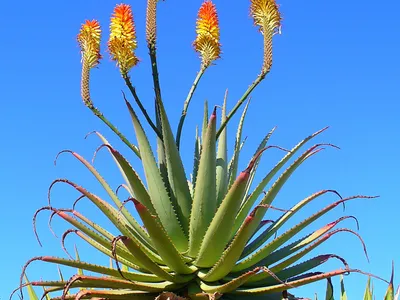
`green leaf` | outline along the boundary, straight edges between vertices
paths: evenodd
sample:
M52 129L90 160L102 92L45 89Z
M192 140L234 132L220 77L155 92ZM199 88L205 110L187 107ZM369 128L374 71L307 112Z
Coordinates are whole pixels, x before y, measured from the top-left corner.
M28 294L29 296L29 300L37 300L39 299L36 293L31 285L28 283L30 283L26 275L25 276L24 275L25 279L25 280L27 284L28 284L30 285L27 285Z
M216 107L212 113L203 142L195 188L191 214L190 218L189 251L188 255L192 257L196 257L199 251L202 239L214 215L216 208L216 141L215 137L216 127Z
M115 193L104 179L99 173L90 163L77 153L69 150L64 150L58 154L65 153L70 153L82 163L96 178L119 209L120 208L123 215L129 223L134 229L134 234L136 238L140 240L144 243L148 245L150 244L150 240L147 234L143 229L124 206Z
M196 127L195 141L194 150L193 172L192 179L193 190L192 195L192 197L193 199L197 176L198 172L200 158L201 148L201 143L198 131L198 127Z
M76 245L74 246L76 259L79 263L80 261L80 259L78 251ZM84 275L83 270L80 268L78 268L77 273L79 275Z
M61 281L64 281L63 275L59 266L57 266L59 276Z
M242 133L243 129L244 121L248 108L250 101L248 101L242 113L237 130L234 149L233 156L231 160L232 162L229 167L228 174L228 187L230 188L236 179L238 171L239 158L240 154L241 146Z
M229 234L226 233L226 230L232 227L234 221L234 217L238 210L245 191L246 186L249 179L251 170L254 166L256 160L258 159L262 152L261 151L251 160L247 168L239 174L235 182L230 189L219 207L206 233L200 249L198 257L195 263L196 266L203 267L211 267L219 260L229 240ZM209 250L213 248L213 252Z
M134 203L137 210L156 248L158 253L161 257L165 263L169 267L176 272L182 274L188 274L193 273L195 269L193 270L186 265L183 258L177 250L169 238L164 229L158 222L149 212L145 206L138 201L134 199Z
M162 224L170 237L179 251L186 251L188 246L188 241L180 224L177 217L172 203L167 191L166 187L156 163L147 137L138 119L129 102L126 102L128 108L131 116L141 153L143 167L148 187L149 194L157 214L160 218Z
M203 120L202 125L202 138L201 140L202 144L203 144L205 140L205 136L207 131L208 125L209 112L208 105L208 101L206 100L205 99L204 106Z
M344 278L342 274L340 277L341 294L340 300L347 300L347 294L345 288L344 282Z
M275 165L273 169L264 177L251 194L245 201L241 207L235 221L235 225L232 227L235 229L239 228L255 203L258 198L261 194L266 186L271 180L281 169L297 152L303 145L313 138L327 129L327 127L309 136L296 145L292 150L283 157L279 163Z
M112 147L110 143L99 133L95 132L102 141L109 151L119 168L122 175L123 176L131 194L133 196L146 206L150 211L155 212L154 208L149 195L143 183L138 175L127 160L116 150Z
M320 245L327 240L333 235L340 232L349 232L357 236L360 240L364 247L363 241L360 236L356 233L349 229L344 228L340 229L327 233L330 230L341 221L345 218L341 218L336 221L329 224L315 231L311 234L272 253L262 260L253 266L268 266L273 264L278 261L283 260L270 269L275 273L276 273L287 267L291 265L300 259ZM297 253L295 255L291 255L296 252L310 243L312 243L310 246ZM253 279L259 279L257 276ZM294 277L297 274L293 274ZM324 236L320 238L323 234ZM254 280L252 279L250 282Z
M281 235L275 238L270 242L263 246L255 252L237 264L233 269L234 272L236 272L249 268L257 263L266 257L272 252L282 245L299 232L313 222L337 206L345 201L352 199L361 198L371 198L364 196L354 196L336 202L324 208L291 228Z
M265 212L267 211L269 206L273 201L280 190L296 169L305 161L310 157L315 154L321 149L317 149L319 145L315 145L307 150L290 165L275 182L263 198L259 204L265 206ZM254 251L264 243L268 238L275 233L271 231L266 231L266 233L261 236L257 237L251 244L246 247L242 257L245 256ZM278 225L274 225L276 229L280 225L283 223L278 223ZM260 216L260 220L264 216Z
M371 278L369 276L368 279L366 287L364 294L364 298L362 299L367 300L372 300L371 282Z
M227 127L225 127L220 136L218 140L218 145L216 165L216 179L217 201L217 207L219 206L227 191L227 183L228 185L227 178L228 180L227 173ZM221 117L221 123L225 121L226 117L226 104L227 100L228 90L226 90L224 100Z
M390 282L384 297L384 300L394 300L394 283L393 285L394 277L394 262L392 262L392 270Z
M222 256L218 262L214 265L212 269L207 272L199 271L198 276L202 279L208 281L216 281L222 278L228 274L236 263L240 256L247 242L250 238L259 224L255 222L255 216L258 212L258 208L256 208L249 217L247 217L244 223L239 230L237 234L227 249L223 252Z
M341 275L353 271L357 270L346 270L340 269L329 272L323 273L320 272L308 274L299 278L294 278L287 281L287 282L274 285L258 287L256 288L240 288L236 290L233 294L238 295L261 295L266 294L283 291L289 289L287 288L299 287L328 278Z
M175 140L162 102L158 100L159 111L162 125L163 141L170 187L173 197L176 199L177 205L176 209L178 217L182 225L185 234L188 235L189 219L190 218L191 204L192 200L187 182L187 178L185 172Z
M332 283L331 278L327 278L327 282L326 295L325 299L328 300L334 300L333 287ZM341 276L343 276L342 274Z
M111 252L109 249L111 244L112 239L107 238L99 234L86 226L85 225L69 215L65 212L56 210L58 216L59 216L89 237L91 238L86 241L90 244L95 247L99 250L104 248L107 252L101 251L110 257L112 257ZM138 267L132 263L138 263L132 255L128 251L126 248L124 249L121 247L117 247L117 254L119 255L128 261L132 261L131 266L133 269ZM101 246L102 248L96 247Z
M65 292L72 288L102 288L123 289L140 291L155 292L160 292L166 289L170 288L175 289L182 285L171 282L148 283L144 282L134 282L122 279L115 278L109 277L103 277L85 276L75 275L68 281L40 281L33 283L37 286L58 286Z
M85 290L78 294L65 297L66 300L71 300L76 299L77 295L81 299L108 299L131 300L154 300L158 293L146 293L139 291L114 290L113 290ZM59 297L54 299L60 299Z
M250 176L244 195L241 205L241 207L239 211L242 211L242 207L246 202L251 187L259 164L261 159L261 156L256 162L254 167L251 172ZM260 151L264 148L266 147L266 145L274 131L275 131L276 127L274 127L264 138L261 142L253 155L254 156ZM231 232L231 239L236 234L242 224L238 222L238 218L236 218L235 221L233 228Z
M248 194L251 186L253 182L254 176L255 178L256 171L261 160L261 156L256 162L254 167L252 170L250 178L246 189L245 196L242 202L242 204L244 204ZM257 148L254 154L252 155L254 156L260 151L265 148L269 140L276 128L275 126L263 139Z
M57 264L77 268L84 270L114 277L119 277L121 276L118 270L110 268L76 260L47 256L43 256L36 259L45 262ZM153 274L149 274L137 272L122 271L121 272L124 277L130 280L148 282L158 282L163 281L163 279Z
M137 244L131 239L125 236L121 236L119 237L131 253L136 258L152 273L166 280L177 282L182 282L189 281L191 278L188 276L172 275L163 270L159 265L154 262L142 251L141 247Z
M313 201L323 195L329 192L336 193L337 195L337 192L330 190L322 190L304 199L295 205L290 209L273 224L261 234L251 243L248 245L242 255L242 258L252 252L277 232L277 230L283 226L291 217L307 204ZM257 215L259 223L268 209L268 205L263 207L264 214Z
M103 213L114 225L122 234L127 236L136 241L146 253L152 259L156 261L162 262L159 256L156 254L148 247L137 238L133 231L127 222L122 218L118 211L109 204L100 198L93 194L92 194L82 187L77 185L69 180L62 180L73 187L78 191L84 195L103 212ZM147 156L144 153L143 157Z
M255 275L262 269L260 268L255 268L254 270L250 271L249 271L234 279L224 284L216 285L207 284L206 282L201 281L200 283L200 287L204 292L209 293L220 293L222 294L231 292L235 290L241 286L246 283L247 279L248 280Z

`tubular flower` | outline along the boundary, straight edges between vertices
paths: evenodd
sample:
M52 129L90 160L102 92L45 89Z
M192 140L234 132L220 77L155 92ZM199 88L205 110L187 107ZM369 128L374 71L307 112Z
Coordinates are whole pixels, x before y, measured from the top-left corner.
M101 30L98 21L94 20L87 20L81 27L80 31L77 37L78 42L81 49L82 59L82 65L81 88L81 95L83 100L86 105L91 104L90 96L89 83L89 73L90 69L98 65L101 57L100 52L100 40Z
M137 64L138 60L134 52L137 47L136 35L132 11L130 5L120 4L115 7L110 26L110 36L108 44L108 48L111 55L112 60L115 60L120 69L122 75L126 75L131 68Z
M254 20L254 24L259 27L264 37L264 52L263 65L261 74L263 78L270 70L272 66L272 36L280 31L281 23L281 18L278 6L274 0L251 0L250 12Z
M195 51L199 52L202 59L203 64L207 66L220 57L221 50L220 48L221 46L219 41L220 39L220 32L218 18L216 8L214 4L210 0L206 0L201 6L199 10L198 15L196 30L197 36L194 42Z
M146 12L146 40L149 46L150 45L155 45L156 37L156 18L157 0L148 0Z
M99 22L96 20L87 20L81 27L80 31L77 37L78 42L80 46L82 55L82 61L88 64L88 68L93 68L98 64L101 57L100 52L100 39L101 31Z
M281 18L278 6L274 0L251 0L250 12L254 20L254 25L261 27L262 31L268 30L273 33L276 33L279 29L281 25Z

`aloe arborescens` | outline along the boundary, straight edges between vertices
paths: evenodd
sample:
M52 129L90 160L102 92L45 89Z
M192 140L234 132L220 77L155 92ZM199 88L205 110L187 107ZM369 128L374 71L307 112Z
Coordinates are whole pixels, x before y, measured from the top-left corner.
M216 108L208 119L207 104L201 133L196 134L193 172L189 181L180 157L180 137L189 105L202 75L221 55L220 32L216 7L210 0L206 0L200 7L197 23L197 35L193 46L201 57L200 70L186 99L175 138L162 99L156 56L156 22L157 0L148 0L146 36L150 56L155 94L155 121L148 115L128 73L139 61L134 52L137 46L136 35L131 7L125 4L117 5L111 20L108 50L118 67L126 85L157 139L157 160L137 114L127 97L123 95L132 121L138 145L132 144L94 105L89 93L89 71L100 62L100 27L97 21L88 21L83 25L78 38L82 53L82 96L84 103L137 155L135 163L131 165L100 133L96 133L102 143L100 147L108 150L126 182L122 185L131 194L128 200L122 201L93 166L76 152L64 150L86 166L104 188L113 203L108 202L69 179L57 179L52 185L60 182L68 185L97 206L100 212L107 217L119 232L117 236L74 209L58 209L49 204L38 211L49 210L52 217L58 216L73 226L62 237L62 244L68 235L74 234L114 261L113 267L99 266L79 259L44 256L32 258L24 267L20 287L28 286L30 295L34 294L32 286L44 287L46 297L69 299L101 298L114 299L191 298L226 298L245 299L260 296L264 299L282 299L282 291L285 297L294 298L286 290L338 275L358 271L349 267L345 260L334 254L317 255L305 261L301 259L338 232L348 232L362 240L356 232L346 228L334 228L342 221L354 217L346 216L332 222L296 240L292 238L335 207L350 200L372 198L364 196L343 198L334 190L322 190L304 199L288 210L279 209L283 214L275 221L264 219L269 209L277 209L271 205L284 184L299 166L326 147L336 147L329 144L315 144L301 154L296 155L304 145L326 129L320 130L306 138L289 150L267 144L273 129L262 141L245 169L238 173L238 162L243 144L241 136L247 105L239 122L232 159L227 159L227 125L254 89L266 76L272 66L272 37L280 31L281 16L274 0L251 0L250 12L264 39L264 57L260 73L231 110L227 113L227 92L223 104L221 122L218 127ZM78 269L78 273L68 280L36 281L23 283L26 268L33 261L49 262ZM337 195L338 200L279 234L278 230L307 204L327 194ZM282 158L256 186L252 181L263 154L273 149L286 152ZM344 267L328 272L310 272L330 259L337 259ZM145 180L141 179L133 167L142 162ZM131 213L133 206L141 219L135 219ZM97 275L85 275L86 270Z

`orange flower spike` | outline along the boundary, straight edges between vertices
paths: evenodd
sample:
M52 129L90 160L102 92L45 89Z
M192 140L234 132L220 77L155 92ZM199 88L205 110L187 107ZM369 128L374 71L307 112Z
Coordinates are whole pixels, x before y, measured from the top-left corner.
M78 42L81 49L82 59L82 63L86 64L89 69L94 67L98 64L101 57L100 52L100 41L101 31L99 22L96 20L87 20L81 27L80 31L77 37Z
M198 12L198 16L196 30L197 35L196 39L194 43L195 50L201 54L202 61L205 66L209 66L212 62L220 57L221 50L220 39L220 31L217 13L215 5L210 0L206 0L201 6Z
M251 0L250 13L254 20L254 25L261 27L263 31L265 30L269 30L273 33L279 32L281 25L281 16L279 11L278 6L274 0Z
M126 76L130 69L138 63L138 59L134 52L137 47L136 34L133 16L131 6L126 4L120 4L115 7L111 20L110 29L110 37L108 43L108 47L112 60L116 61L122 75Z
M81 49L82 61L81 89L81 96L83 100L86 105L92 105L89 86L90 80L90 69L98 65L101 57L100 52L100 41L101 31L100 26L98 21L94 20L88 20L82 25L77 38L78 42Z
M281 16L279 11L278 6L274 0L251 0L250 12L253 18L255 26L258 26L264 37L264 54L262 70L261 74L262 78L269 72L272 66L272 45L272 38L275 34L280 32L281 24Z

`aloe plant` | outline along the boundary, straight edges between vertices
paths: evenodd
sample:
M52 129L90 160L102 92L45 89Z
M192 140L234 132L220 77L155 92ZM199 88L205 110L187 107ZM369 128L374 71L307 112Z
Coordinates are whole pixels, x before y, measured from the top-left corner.
M205 1L199 9L194 46L201 59L200 69L187 96L175 136L165 110L157 66L156 43L157 0L148 0L146 20L146 43L149 51L155 95L155 118L150 117L131 79L129 73L139 60L134 53L138 45L131 7L126 4L117 5L111 19L108 50L140 112L153 131L146 133L138 116L138 111L123 94L136 136L137 145L132 144L94 105L89 86L91 70L99 64L101 31L100 24L95 20L84 22L78 35L82 56L82 70L81 93L84 104L114 132L136 156L132 164L97 131L101 145L99 149L106 149L119 169L125 181L123 186L131 196L126 200L121 199L92 164L76 152L68 150L60 152L72 156L84 165L102 186L112 201L108 202L69 179L57 179L52 183L49 192L56 183L63 183L81 193L80 199L91 201L119 232L116 236L74 208L68 209L56 209L51 201L35 213L34 224L38 213L46 210L51 212L51 218L58 216L73 227L62 235L63 249L66 236L74 234L113 261L110 266L102 266L81 260L79 256L66 258L43 256L32 258L23 268L19 290L23 297L23 287L27 287L32 299L36 297L32 287L44 287L44 297L55 299L84 299L93 298L116 299L165 299L200 298L270 299L295 298L287 290L334 276L361 271L349 267L344 259L334 254L318 254L307 260L301 259L337 233L347 232L358 238L366 250L361 237L349 228L334 228L345 219L356 219L351 216L344 216L312 232L307 231L308 226L334 208L350 200L374 198L366 196L355 196L343 198L335 190L322 190L300 201L287 211L271 206L279 192L297 168L325 148L337 147L330 144L317 143L298 154L307 142L315 139L325 128L310 135L289 150L268 144L274 129L264 137L245 169L239 172L238 161L243 149L242 129L248 105L244 110L238 126L232 158L228 157L227 125L253 91L265 78L272 66L272 37L280 33L281 19L278 7L274 0L251 0L250 13L264 40L264 56L260 73L229 112L226 93L219 124L215 107L209 117L207 103L201 132L196 132L193 171L189 177L181 159L180 139L189 105L202 77L221 55L220 32L216 7L210 0ZM71 279L23 281L28 266L35 260L78 269ZM337 200L281 233L277 233L298 211L311 202L329 194L337 195ZM257 168L266 152L275 150L285 152L282 158L262 179L257 185L253 182ZM343 267L327 272L311 271L331 259L337 259ZM269 209L278 209L283 214L276 220L268 220L266 216ZM153 155L150 139L153 135L157 142L157 157ZM140 178L136 170L138 163L142 164L145 178ZM136 210L139 219L134 217L132 210ZM299 233L303 234L300 239L293 239ZM85 275L89 271L95 275Z
M387 300L399 300L400 294L400 285L397 289L396 294L395 293L393 279L394 281L394 265L392 268L392 275L390 280L388 284L388 287L384 296L382 299ZM372 300L376 298L373 287L371 283L371 277L368 277L367 283L365 289L364 294L362 300ZM331 278L327 278L327 284L325 300L334 300L335 296L334 290ZM344 283L344 276L340 274L340 297L336 299L344 300L348 300L347 294ZM315 299L317 300L318 298L316 295Z

